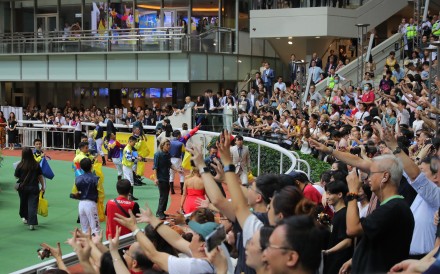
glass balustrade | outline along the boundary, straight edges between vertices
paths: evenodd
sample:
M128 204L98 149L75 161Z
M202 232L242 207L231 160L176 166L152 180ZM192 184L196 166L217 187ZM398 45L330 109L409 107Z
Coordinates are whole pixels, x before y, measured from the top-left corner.
M196 52L219 53L230 53L234 52L234 31L227 28L213 28L203 33L194 35L184 34L182 27L172 27L170 28L117 29L113 30L89 31L71 31L67 36L65 32L39 32L35 33L29 32L0 34L0 54L52 53L100 52Z

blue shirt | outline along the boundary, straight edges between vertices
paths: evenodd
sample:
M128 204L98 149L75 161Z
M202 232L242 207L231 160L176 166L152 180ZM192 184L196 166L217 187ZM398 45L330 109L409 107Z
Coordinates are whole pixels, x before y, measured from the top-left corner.
M429 181L424 173L422 171L413 183L405 172L403 174L411 185L417 192L418 194L411 205L411 210L413 213L415 224L410 250L410 255L417 255L429 253L434 247L435 241L436 227L433 222L433 217L439 206L439 199L435 200L431 196L427 196L425 192L428 188L431 185L438 189L434 182Z
M156 170L157 178L160 181L168 182L169 181L171 164L171 155L162 151L159 151L154 154L154 159L153 170Z
M98 196L98 191L97 189L99 177L90 172L89 173L85 173L75 178L75 184L80 194L80 200L88 200L92 201L97 202Z

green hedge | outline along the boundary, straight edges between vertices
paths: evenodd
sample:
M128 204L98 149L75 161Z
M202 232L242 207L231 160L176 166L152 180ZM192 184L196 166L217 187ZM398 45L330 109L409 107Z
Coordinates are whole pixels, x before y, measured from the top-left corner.
M260 174L269 173L280 173L280 153L273 149L266 147L261 146L260 169ZM325 162L319 160L310 155L303 154L299 151L295 151L299 154L300 158L308 162L311 168L311 178L314 183L320 180L320 177L323 172L330 169L331 165ZM258 153L258 145L253 143L245 142L245 145L249 146L250 153L252 172L255 177L258 173L258 161L257 157ZM287 157L283 157L283 172L287 171L291 165L291 160ZM215 136L207 146L209 148L210 145L215 143L217 139Z
M269 173L280 173L280 153L277 151L267 147L261 147L260 168L260 174ZM331 165L325 162L319 160L310 155L303 154L299 151L295 151L299 154L300 158L308 162L310 166L311 170L311 178L314 183L320 180L320 177L323 172L330 169ZM258 155L258 145L251 143L246 143L250 150L251 160L252 172L256 177L257 173L258 160L256 156ZM287 171L291 167L291 162L289 158L283 156L283 172Z

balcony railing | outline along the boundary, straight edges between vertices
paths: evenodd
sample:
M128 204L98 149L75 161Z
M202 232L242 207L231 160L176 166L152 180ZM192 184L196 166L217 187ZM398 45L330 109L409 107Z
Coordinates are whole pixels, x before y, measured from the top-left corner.
M197 52L230 53L234 52L233 37L233 30L225 28L214 28L204 33L196 35L188 35L182 32L182 28L146 28L144 29L125 29L109 30L87 31L72 31L68 33L55 31L45 33L41 32L33 33L6 33L0 34L0 54L22 54L45 53L66 53L89 52Z
M293 0L289 1L279 0L258 0L252 2L252 10L269 9L297 8L327 7L344 8L355 9L365 4L368 0Z

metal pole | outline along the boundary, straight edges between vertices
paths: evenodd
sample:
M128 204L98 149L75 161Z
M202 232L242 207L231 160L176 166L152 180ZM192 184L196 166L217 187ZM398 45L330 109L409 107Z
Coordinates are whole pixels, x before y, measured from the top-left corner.
M371 24L357 24L354 26L358 27L358 48L360 49L360 53L358 50L358 55L359 53L361 58L359 60L359 54L358 56L358 65L357 84L359 85L363 78L364 72L364 47L363 43L364 38L363 38L366 33L367 27Z
M440 87L437 86L436 88L436 92L435 96L436 104L435 104L438 109L439 107L439 93ZM437 56L440 56L438 55L440 52L440 41L436 41L429 44L436 46L437 48ZM436 131L438 131L439 127L439 122L440 118L439 114L436 114ZM437 79L440 79L440 72L439 65L438 62L436 66L437 74ZM431 72L432 68L430 64L430 79L429 79L431 82ZM431 86L429 92L431 99L432 88L431 90ZM431 51L430 53L430 60L431 58Z
M258 153L257 157L258 155L257 160L257 176L261 175L260 174L260 162L261 150L261 146L262 145L258 144L258 151L257 155Z

